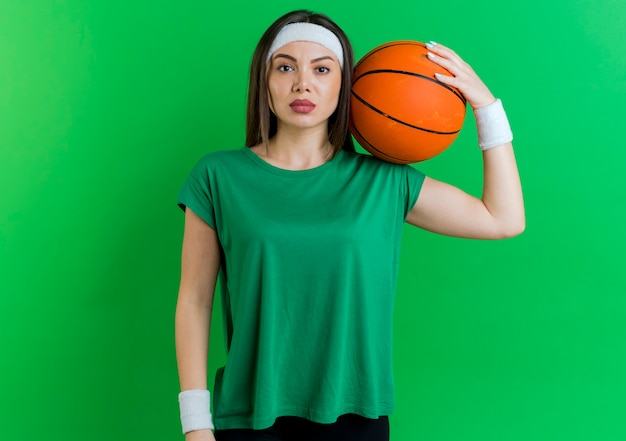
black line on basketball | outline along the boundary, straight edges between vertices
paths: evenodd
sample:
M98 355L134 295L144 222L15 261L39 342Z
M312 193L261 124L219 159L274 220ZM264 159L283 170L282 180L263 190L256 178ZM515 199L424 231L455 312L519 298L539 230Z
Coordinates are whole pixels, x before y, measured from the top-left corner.
M356 135L372 149L382 155L395 160L407 162L407 160L402 158L398 158L390 155L389 154L382 151L375 147L372 143L367 140L354 124L353 124L351 128L351 131ZM367 149L364 145L363 147Z
M398 119L386 113L367 102L352 90L352 95L362 103L369 108L384 117L391 120L412 128L422 131L435 134L442 135L453 135L459 133L460 129L455 131L449 132L438 131L417 126L408 123Z
M358 76L357 78L353 79L353 87L357 81L365 76L372 74L383 73L390 73L407 75L417 77L431 82L439 86L443 87L451 92L461 100L464 106L466 104L466 100L459 92L447 85L437 80L427 76L418 73L407 71L398 70L390 69L381 69L375 70L368 71Z

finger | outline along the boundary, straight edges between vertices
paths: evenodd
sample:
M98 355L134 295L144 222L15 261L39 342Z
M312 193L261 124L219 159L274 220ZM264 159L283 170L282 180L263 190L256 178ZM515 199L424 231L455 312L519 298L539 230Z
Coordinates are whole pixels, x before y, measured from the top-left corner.
M435 73L435 76L438 81L444 84L455 87L458 87L456 78L452 76L446 75L439 73Z
M445 84L452 85L456 84L456 75L455 68L454 64L450 61L444 58L429 51L427 54L428 59L433 62L447 71L446 73L451 75L447 75L440 72L434 73L437 80Z
M456 58L460 60L460 58L456 52L450 48L444 45L437 43L433 41L428 42L430 43L426 43L426 47L433 52L441 56L448 58Z
M430 51L426 53L429 60L441 66L446 68L452 65L451 61L438 54L433 51Z
M459 59L453 60L447 59L431 52L428 53L427 58L448 71L446 72L439 72L445 74L451 74L451 76L456 78L457 87L468 82L478 80L477 76L470 66L466 63Z
M457 76L460 70L458 65L452 61L445 58L441 56L437 55L432 52L428 52L427 55L428 59L446 70L454 76Z
M445 59L452 63L459 71L470 72L472 71L471 66L467 63L453 50L447 47L440 44L434 42L426 43L426 46L430 52L435 54L442 59ZM443 66L448 68L453 65ZM454 75L459 75L456 71Z

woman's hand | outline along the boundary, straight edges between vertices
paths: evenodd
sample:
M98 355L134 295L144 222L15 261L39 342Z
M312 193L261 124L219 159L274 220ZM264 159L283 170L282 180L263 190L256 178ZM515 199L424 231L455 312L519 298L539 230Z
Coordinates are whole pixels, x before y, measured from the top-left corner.
M194 431L187 433L185 437L185 441L215 441L214 435L212 431L207 429L208 430L200 430Z
M462 59L452 50L440 44L432 42L426 45L430 52L428 58L435 63L449 71L452 76L442 73L436 74L437 79L443 83L457 88L463 95L472 108L475 109L488 105L496 101L494 96L483 82L468 64Z

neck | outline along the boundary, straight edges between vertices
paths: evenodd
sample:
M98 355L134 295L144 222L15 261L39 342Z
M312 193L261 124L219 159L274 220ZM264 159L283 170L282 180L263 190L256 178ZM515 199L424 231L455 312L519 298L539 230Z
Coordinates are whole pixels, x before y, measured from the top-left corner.
M301 170L313 168L322 165L333 157L333 147L328 138L327 130L324 126L323 130L318 129L309 131L300 131L278 130L275 136L270 140L269 145L265 147L262 153L266 160L280 167L293 170Z

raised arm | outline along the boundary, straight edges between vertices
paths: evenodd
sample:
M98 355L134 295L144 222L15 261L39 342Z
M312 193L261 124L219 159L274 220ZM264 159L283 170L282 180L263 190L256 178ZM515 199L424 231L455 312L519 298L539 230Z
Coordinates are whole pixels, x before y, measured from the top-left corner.
M181 391L200 390L207 390L207 359L212 307L216 282L220 261L219 243L216 232L191 210L186 208L182 255L181 278L176 310L175 329L176 353ZM211 430L195 430L187 434L186 440L214 440ZM190 405L199 408L192 401Z
M454 51L441 45L430 44L431 60L448 70L452 76L444 75L437 76L441 82L455 87L461 91L476 114L485 118L483 129L487 128L487 133L482 133L479 125L479 135L494 141L496 145L487 145L483 153L483 193L480 199L470 195L455 187L430 178L425 180L417 202L408 215L407 222L430 231L450 236L483 239L500 239L514 236L521 233L525 227L525 217L522 193L518 170L511 142L507 139L499 145L497 136L489 130L494 128L489 113L499 105L493 95L468 64L463 61ZM481 115L487 112L488 116Z

